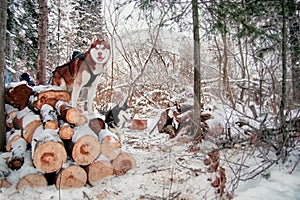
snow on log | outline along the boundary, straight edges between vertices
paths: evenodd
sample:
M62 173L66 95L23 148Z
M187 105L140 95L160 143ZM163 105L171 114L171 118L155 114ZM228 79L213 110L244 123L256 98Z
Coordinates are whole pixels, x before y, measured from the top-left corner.
M31 87L26 84L26 81L21 81L23 82L17 82L8 84L5 89L5 93L4 98L6 103L10 104L20 109L24 109L27 105L27 104L29 97L33 90Z
M58 123L57 114L53 107L51 105L45 104L41 107L40 113L43 124L45 129L54 129L54 130L58 128Z
M86 168L88 180L88 183L93 186L96 185L97 182L105 178L114 174L112 165L109 159L102 155L100 155L99 158L89 165Z
M59 135L62 140L68 140L72 139L72 138L74 134L74 133L73 129L69 123L64 123L59 129Z
M85 186L85 185L87 181L87 174L85 170L81 167L77 165L73 164L70 165L64 164L68 166L63 166L62 168L57 174L55 182L56 188L59 189L79 188Z
M59 101L71 102L70 101L70 95L68 92L57 86L47 85L38 85L40 86L35 86L33 89L33 91L29 98L28 105L30 108L36 111L39 111L45 103L53 107L55 107L56 103Z
M13 119L15 118L18 111L18 109L8 104L5 104L5 110L6 118L5 123L6 121L6 126L9 128L13 128Z
M128 171L136 167L136 161L130 153L123 152L119 154L116 159L113 160L112 164L115 176L116 175L123 175Z
M100 144L100 154L101 154L107 157L108 159L113 160L120 154L122 145L117 136L117 135L113 133L107 129L102 129L98 134L98 140Z
M63 119L67 122L71 124L74 124L75 126L79 126L83 125L87 123L87 118L82 114L81 110L74 108L70 105L67 103L63 101L58 101L55 106L56 110L58 111L58 113L62 119Z
M33 136L33 139L31 144L32 146L32 155L34 166L38 169L42 170L43 172L48 173L54 172L60 169L67 159L67 154L62 141L57 133L57 130L48 129L44 129L41 125L35 132Z
M1 153L0 156L0 188L8 188L12 186L11 182L5 178L10 174L9 169L7 165L6 160L11 156L11 152L7 152L5 153Z
M29 143L31 143L32 139L32 137L36 129L41 125L42 125L42 122L39 115L34 114L32 111L30 111L23 117L22 122L22 135L25 140Z
M41 120L39 115L36 114L31 110L27 107L24 108L16 113L16 117L13 120L13 124L15 129L21 129L22 133L22 135L27 142L30 143L32 138L32 136L36 128L42 124Z
M98 141L98 139L95 133L90 129L88 125L83 125L74 128L74 134L72 140L72 144L70 145L71 149L71 152L73 160L79 165L85 166L90 164L91 163L96 159L97 159L100 153L100 145Z
M11 177L7 177L10 179L8 180L14 179L14 182L17 182L16 189L20 190L21 189L24 187L28 186L33 188L38 187L45 187L49 184L48 183L43 173L39 170L33 166L29 151L28 150L25 154L24 158L25 158L24 164L18 171L14 171L15 173L16 174L11 174Z
M10 130L11 131L6 132L6 144L5 148L7 152L10 152L12 147L11 148L11 144L17 140L22 137L21 132L21 130L15 130L14 128Z
M16 169L20 169L24 162L24 155L27 148L28 143L27 142L24 138L21 137L21 134L19 130L9 136L9 143L10 149L9 149L12 153L11 157L7 160L7 163L8 167L14 170ZM7 149L7 146L6 147Z

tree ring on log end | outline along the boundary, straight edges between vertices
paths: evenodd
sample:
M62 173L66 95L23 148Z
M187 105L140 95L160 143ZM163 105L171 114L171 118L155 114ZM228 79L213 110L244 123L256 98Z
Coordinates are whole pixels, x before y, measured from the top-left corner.
M100 145L97 138L93 136L89 135L86 135L78 139L73 148L72 153L72 157L77 164L85 166L85 165L89 165L91 163L96 159L97 159L100 153Z
M47 173L55 172L61 168L63 163L65 163L67 159L67 156L66 151L63 145L57 142L49 141L51 142L47 142L43 143L36 148L34 154L33 158L33 162L36 167L37 168Z

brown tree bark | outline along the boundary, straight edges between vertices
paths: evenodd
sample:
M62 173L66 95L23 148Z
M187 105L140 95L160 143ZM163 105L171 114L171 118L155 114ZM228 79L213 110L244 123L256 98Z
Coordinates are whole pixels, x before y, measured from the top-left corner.
M46 75L47 53L47 43L48 15L48 11L47 0L38 0L39 8L39 13L38 32L38 57L37 76L37 85L43 84L47 84Z
M0 0L0 49L0 126L5 127L5 120L4 101L4 93L5 95L4 88L5 88L4 83L5 62L5 57L6 37L6 31L7 11L7 0ZM0 150L4 150L5 142L5 129L3 128L1 129L0 130Z

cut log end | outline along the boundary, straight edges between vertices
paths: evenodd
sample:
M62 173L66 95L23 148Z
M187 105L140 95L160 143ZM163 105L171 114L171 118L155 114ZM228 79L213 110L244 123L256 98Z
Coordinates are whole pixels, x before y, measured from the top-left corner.
M89 184L90 184L93 186L98 182L103 179L111 175L113 175L113 168L110 162L106 161L96 161L92 163L87 167L88 180Z
M116 175L123 175L128 171L136 167L136 161L130 153L122 153L118 155L118 157L114 160L113 160L112 164L115 176Z
M76 125L74 126L79 126L83 125L87 123L87 118L82 114L80 110L76 109L70 109L67 113L66 120L70 123Z
M97 138L90 135L86 135L78 139L78 140L75 144L72 151L72 157L77 164L85 166L86 165L88 165L94 161L99 156L100 152L100 145Z
M40 187L46 187L47 185L47 181L44 175L40 174L31 174L24 176L19 182L16 187L18 190L26 186L33 187L31 188Z
M67 140L72 139L72 138L74 134L74 133L73 129L69 126L62 126L59 130L59 135L62 140Z
M54 142L50 141L52 142L47 142L40 145L36 148L34 154L33 158L33 162L36 167L36 168L40 169L45 172L48 173L54 172L58 170L62 167L62 164L66 162L67 158L67 154L65 149L63 145L57 142Z
M113 160L120 154L121 150L121 145L120 141L116 140L115 137L110 136L106 136L101 142L100 147L100 154L102 154L108 158L109 160Z
M12 185L8 180L4 179L5 180L0 180L0 188L10 188Z
M61 189L78 188L82 187L86 184L87 180L87 175L85 170L79 166L73 165L61 170L57 176L55 184L58 189Z

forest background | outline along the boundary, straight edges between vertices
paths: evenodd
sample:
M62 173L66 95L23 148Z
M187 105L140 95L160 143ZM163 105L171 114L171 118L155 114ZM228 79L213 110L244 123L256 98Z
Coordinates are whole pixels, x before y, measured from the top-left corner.
M118 104L129 95L129 104L133 109L132 114L143 114L153 108L167 108L166 101L191 87L195 94L195 112L201 103L219 102L240 114L239 126L247 125L247 131L259 135L257 144L272 147L279 159L285 161L290 150L295 148L295 144L299 139L300 71L300 0L250 1L176 1L166 0L144 1L107 1L95 0L83 1L11 0L7 1L1 0L1 38L0 67L1 95L4 96L5 80L12 72L12 81L17 81L21 72L29 72L37 84L46 84L54 68L68 61L74 50L86 51L93 35L106 34L110 36L113 55L110 62L110 68L99 85L95 106L100 110L108 110L110 103ZM225 126L225 134L230 130L242 134L238 128ZM0 110L0 122L4 124L5 115L3 106ZM297 113L296 118L290 118L292 111ZM190 134L197 139L197 131ZM1 130L1 135L5 135L5 130ZM200 127L196 121L193 126ZM4 106L3 97L0 104ZM230 122L228 117L225 121Z

